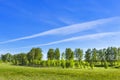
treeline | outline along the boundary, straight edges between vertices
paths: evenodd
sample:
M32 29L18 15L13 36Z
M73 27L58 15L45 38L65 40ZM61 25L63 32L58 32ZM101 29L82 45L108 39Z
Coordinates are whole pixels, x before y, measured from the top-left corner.
M47 60L42 60L43 56L42 49L40 48L33 48L27 53L23 53L15 54L13 55L9 53L5 54L2 54L1 56L1 60L4 62L10 62L15 65L31 66L42 67L54 67L71 68L91 68L93 69L95 67L103 67L107 68L110 67L114 67L119 68L120 66L120 48L112 47L107 47L109 48L99 49L99 50L95 48L93 49L87 49L83 54L83 50L79 48L76 48L74 51L70 48L66 48L64 52L62 54L59 49L60 48L52 49L52 48L48 50L47 55Z

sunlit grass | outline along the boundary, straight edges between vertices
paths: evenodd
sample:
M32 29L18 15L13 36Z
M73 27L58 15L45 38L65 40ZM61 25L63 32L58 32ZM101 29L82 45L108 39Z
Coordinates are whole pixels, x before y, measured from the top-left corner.
M17 66L13 66L9 64L1 63L0 66L0 80L119 80L120 78L120 70L118 69L114 69L108 68L110 69L98 68L94 68L93 70L91 69L70 69L54 68L39 68L27 67Z

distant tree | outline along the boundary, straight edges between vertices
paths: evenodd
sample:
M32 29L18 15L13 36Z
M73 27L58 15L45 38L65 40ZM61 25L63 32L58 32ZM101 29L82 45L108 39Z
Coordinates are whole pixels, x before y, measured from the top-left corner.
M66 48L65 53L66 60L73 60L74 58L74 54L72 50L70 49L72 48Z
M27 63L27 55L24 53L19 53L21 54L17 54L17 57L16 55L18 63L21 65L26 65Z
M56 48L54 55L55 60L60 60L60 52L59 48Z
M33 48L26 54L27 53L22 53L11 55L10 53L4 54L2 54L0 58L0 63L2 59L3 62L11 62L15 65L24 65L33 66L50 67L58 67L60 66L64 68L73 68L74 66L78 68L89 68L89 66L92 70L94 68L94 64L97 68L97 66L102 66L106 68L108 68L110 66L119 66L120 64L120 48L114 47L109 47L107 48L106 48L98 50L95 48L91 50L92 49L87 49L87 51L85 51L85 55L84 58L83 57L83 50L79 48L76 48L74 52L73 52L71 48L67 48L64 50L66 51L61 54L61 61L60 58L60 52L59 48L53 49L52 48L48 50L47 56L48 60L42 60L42 49L40 48ZM85 60L81 60L83 59L84 59ZM74 59L75 57L75 61ZM101 61L101 65L100 63ZM94 63L98 63L96 64Z
M116 59L118 59L117 63L120 64L120 48L118 48L118 58Z
M63 52L61 56L61 59L64 60L65 60L65 53Z
M70 67L73 68L74 68L75 62L74 64L74 60L70 60Z
M29 51L31 52L28 52L27 57L30 64L33 64L34 59L35 55L35 48L33 48Z
M100 49L99 51L98 49L98 61L102 62L101 63L102 66L105 60L105 50L104 49Z
M108 68L108 64L105 60L104 64L104 68L107 69Z
M47 66L50 67L51 65L51 60L48 59L47 62Z
M66 68L66 61L65 60L61 60L61 64L62 68Z
M12 62L14 65L18 65L19 64L18 61L17 54L15 54L14 53Z
M66 60L66 68L70 68L70 60Z
M114 60L117 61L118 59L118 49L115 47L113 47L113 48Z
M47 65L47 62L44 60L41 61L41 66L44 67L48 66Z
M29 63L33 64L34 62L35 64L35 61L39 62L42 58L43 54L42 56L42 49L40 48L32 48L28 54L27 55L27 56Z
M40 48L36 48L35 50L35 54L34 59L39 60L41 60L43 56L42 51L42 49Z
M94 62L94 65L97 61L97 50L94 48L92 51L92 62Z
M91 62L91 58L92 52L91 54L91 49L88 49L85 53L85 61L90 63Z
M83 50L79 48L76 48L74 53L75 57L78 61L82 61L83 55Z
M11 62L12 60L12 55L9 53L5 53L7 54L1 55L1 58L4 63L5 62Z
M113 47L108 47L107 50L106 54L106 58L107 62L109 62L112 67L114 64L114 59L115 61L114 57L115 59L115 55Z
M54 58L54 49L51 48L51 50L50 48L47 54L47 58L50 60L53 60Z
M94 67L94 65L92 61L90 64L91 69L95 68Z
M112 57L113 59L112 55L112 51L113 53L112 48L113 47L108 47L106 53L106 59L108 62L112 62Z

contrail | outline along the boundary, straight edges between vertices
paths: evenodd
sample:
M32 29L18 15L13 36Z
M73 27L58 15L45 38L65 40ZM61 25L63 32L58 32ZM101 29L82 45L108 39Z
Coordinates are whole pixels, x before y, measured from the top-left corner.
M111 17L113 18L108 18L96 20L83 23L77 24L66 26L63 27L50 30L36 34L28 36L18 38L5 41L1 41L0 44L2 44L18 41L23 40L30 39L42 36L51 35L67 35L72 34L83 31L95 28L96 26L97 28L97 25L103 24L114 20L120 18L118 17Z

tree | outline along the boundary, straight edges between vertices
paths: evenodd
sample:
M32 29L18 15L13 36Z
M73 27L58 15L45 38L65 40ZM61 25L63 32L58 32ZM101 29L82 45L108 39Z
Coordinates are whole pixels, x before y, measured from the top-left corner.
M76 60L81 61L82 61L83 55L83 50L79 48L76 48L75 51L74 55L75 55Z
M112 67L114 64L114 57L115 55L113 47L109 47L107 48L106 57L106 61L110 63Z
M35 61L38 62L41 60L43 55L42 54L42 49L40 48L32 48L28 54L27 55L27 56L29 63L33 64Z
M112 52L112 47L108 47L106 53L106 59L108 62L112 62L112 54L113 50Z
M104 64L104 68L107 69L108 68L108 64L105 60Z
M74 58L74 54L72 50L70 49L72 48L66 48L65 53L66 60L73 60Z
M21 54L17 54L17 60L20 65L26 65L27 63L27 57L25 53L19 53Z
M90 64L90 68L93 69L94 67L94 65L92 61Z
M91 62L91 49L88 49L85 53L85 61L89 63Z
M50 48L47 54L48 61L49 60L53 60L54 58L54 49L51 48L51 50Z
M61 60L61 64L62 68L65 68L66 66L66 61L65 60Z
M36 48L35 50L35 54L34 59L39 60L41 60L43 55L42 54L42 49L40 48Z
M97 62L97 50L94 48L92 51L92 62L95 62L93 63Z
M15 54L14 53L12 62L14 65L18 65L20 63L18 61L17 54Z
M34 59L35 55L35 48L32 48L28 54L27 55L28 60L30 64L33 64Z
M74 68L75 62L74 64L74 60L70 60L70 67L73 68Z
M102 49L98 50L98 59L101 63L102 66L105 60L105 55L106 49Z
M118 48L118 65L120 62L120 48Z
M64 60L65 60L65 53L63 52L61 56L61 59Z
M1 58L4 63L5 62L11 62L12 60L12 55L9 53L5 53L7 54L1 55Z
M118 63L118 49L115 47L111 48L113 49L114 60L113 58L114 66L117 61Z
M60 58L60 52L59 48L56 48L54 55L55 60L59 60Z

